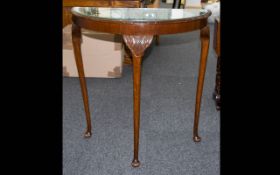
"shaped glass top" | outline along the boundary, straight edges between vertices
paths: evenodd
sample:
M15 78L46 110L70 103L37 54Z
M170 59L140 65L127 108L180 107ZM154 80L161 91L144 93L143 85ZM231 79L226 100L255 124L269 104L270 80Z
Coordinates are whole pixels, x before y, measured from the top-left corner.
M193 9L175 9L153 8L110 8L88 7L73 7L72 9L72 13L78 16L86 17L96 19L103 19L121 21L139 21L143 22L160 21L173 20L193 18L199 17L211 12L207 11L209 10L195 8Z

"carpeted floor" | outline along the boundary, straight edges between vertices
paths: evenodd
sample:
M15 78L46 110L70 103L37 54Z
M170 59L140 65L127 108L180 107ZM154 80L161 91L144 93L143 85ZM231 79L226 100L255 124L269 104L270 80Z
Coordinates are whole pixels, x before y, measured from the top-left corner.
M218 175L220 167L219 158L220 143L219 139L220 129L220 115L216 110L212 95L214 89L216 60L213 48L213 26L210 24L211 38L200 116L200 135L203 140L199 143L194 143L192 139L192 133L196 86L200 53L199 31L181 34L160 36L160 46L154 45L147 50L143 63L142 75L140 145L139 159L142 165L138 168L132 168L131 163L133 156L133 126L132 71L131 67L124 67L123 77L119 79L109 79L87 78L93 129L93 136L89 139L84 139L83 134L85 127L85 116L79 82L78 78L63 78L63 175L70 175Z

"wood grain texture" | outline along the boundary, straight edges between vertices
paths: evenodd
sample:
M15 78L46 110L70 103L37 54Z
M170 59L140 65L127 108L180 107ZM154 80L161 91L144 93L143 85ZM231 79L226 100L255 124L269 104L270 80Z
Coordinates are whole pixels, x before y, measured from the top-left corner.
M200 142L201 140L200 136L198 134L199 115L200 111L201 101L201 96L202 98L204 80L206 68L207 59L209 47L209 26L205 26L205 27L201 29L200 33L201 41L201 54L199 70L199 74L197 84L196 100L195 107L194 125L193 132L193 140L196 142Z
M221 50L220 46L221 48L220 39L220 27L221 29L220 24L220 19L218 18L215 19L214 30L214 44L213 42L214 49L218 57L220 57L220 48Z
M112 21L104 19L100 20L94 20L90 18L83 17L74 15L71 20L76 24L84 28L89 30L93 30L99 32L103 32L116 34L135 35L155 35L174 34L192 31L195 30L199 30L203 28L203 27L207 25L207 17L212 13L210 12L202 16L193 19L183 20L164 21L158 22L136 22L130 23L123 21Z
M151 44L153 37L152 35L125 35L123 36L125 43L126 43L128 47L131 51L134 57L142 57L146 48Z
M92 134L91 129L91 122L89 106L88 96L86 83L84 71L82 56L81 51L81 28L78 26L74 24L72 26L72 38L74 54L74 55L79 76L79 77L82 93L84 105L84 111L85 109L87 127L86 130L84 137L86 138L91 137Z
M193 137L195 142L201 141L198 135L198 128L200 107L204 78L205 75L207 58L209 46L209 27L206 19L212 14L209 10L207 13L201 16L187 19L164 21L150 21L140 22L111 20L98 18L90 18L86 16L82 16L74 13L72 17L72 22L77 26L90 30L122 35L125 43L132 53L133 75L133 82L134 122L134 155L132 165L134 167L140 166L140 162L138 158L139 146L140 113L141 87L141 67L142 57L144 54L145 50L151 43L154 35L172 34L200 30L201 42L201 54L197 87L195 110L194 118ZM79 63L81 55L78 45L81 42L76 42L76 52L75 56ZM81 87L85 86L85 83L81 82ZM77 67L82 66L82 64L77 64ZM79 76L83 76L83 74L79 74ZM75 35L74 31L72 34Z
M134 112L134 155L133 160L131 165L134 167L138 167L140 166L140 162L138 158L139 146L139 139L140 119L140 109L141 89L141 67L142 57L144 54L145 49L150 45L153 39L153 36L151 35L131 36L133 35L124 35L123 37L126 44L131 51L132 55L133 69L133 92Z
M90 6L99 7L136 7L134 8L140 7L141 3L140 0L115 0L117 1L111 0L63 0L63 28L69 24L72 24L72 17L71 8L75 6L84 7L92 7ZM82 61L80 53L81 52L80 47L81 37L79 31L80 30L78 26L74 26L72 31L74 36L73 40L73 44L76 62L79 75L80 79L81 88L82 90L85 109L87 125L87 129L85 135L86 139L87 138L91 136L91 122L89 109L88 104L88 98L86 86L86 81L84 77L84 70ZM130 55L130 53L126 53L126 55Z

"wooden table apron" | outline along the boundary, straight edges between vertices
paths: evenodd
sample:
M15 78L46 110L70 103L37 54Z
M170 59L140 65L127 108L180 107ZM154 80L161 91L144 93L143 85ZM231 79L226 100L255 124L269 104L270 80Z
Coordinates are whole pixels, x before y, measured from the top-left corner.
M83 28L99 32L103 32L122 35L125 42L131 51L133 56L133 91L134 113L134 155L132 163L132 167L137 167L140 165L140 161L138 160L139 140L140 112L140 107L141 73L141 65L142 57L146 48L151 44L154 35L174 34L192 31L196 30L200 30L201 50L199 73L197 87L195 108L193 134L193 140L198 143L201 139L198 133L198 129L200 106L207 60L209 45L209 27L206 19L211 15L211 11L201 16L192 18L164 21L118 21L102 19L95 19L73 14L72 19L73 23L72 28L72 38L75 58L79 76L80 83L82 91L85 112L86 116L87 126L85 134L85 137L90 137L92 133L91 130L91 122L88 98L87 90L82 59L81 48L81 28Z

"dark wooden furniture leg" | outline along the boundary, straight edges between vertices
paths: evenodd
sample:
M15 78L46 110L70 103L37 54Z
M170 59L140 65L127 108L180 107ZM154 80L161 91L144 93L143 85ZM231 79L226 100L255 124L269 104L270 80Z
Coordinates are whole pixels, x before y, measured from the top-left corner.
M85 77L84 72L83 64L81 52L81 28L78 26L74 24L72 24L72 40L75 58L77 68L79 76L80 83L82 92L83 99L87 125L86 131L84 135L85 138L89 138L92 135L91 130L91 121L89 108L88 95L87 90Z
M218 18L215 19L214 32L214 38L213 43L214 49L217 55L217 59L216 76L216 81L215 88L213 96L214 99L216 104L216 109L219 110L220 110L221 106L221 96L220 92L221 84L221 71L220 64L221 66L220 49L220 19Z
M201 56L200 60L199 73L197 85L196 99L195 110L194 122L193 135L193 140L196 142L200 142L201 139L198 134L199 115L200 111L201 99L203 90L203 86L206 68L207 59L209 47L209 26L205 26L205 27L201 29L200 33L201 41Z
M159 44L160 40L159 42L160 39L159 35L155 35L155 41L156 45L160 45Z
M141 96L140 92L141 88L141 64L145 49L151 44L153 37L154 36L140 36L124 35L123 37L125 42L131 51L132 55L133 73L133 95L134 101L133 99L134 105L134 155L133 160L131 165L134 167L138 167L140 166L140 162L138 158L139 146L139 138L140 118L140 100Z
M220 110L221 106L221 102L220 97L221 99L220 91L221 73L220 66L221 62L220 64L221 60L220 62L220 56L218 56L217 60L216 75L216 82L215 86L214 99L216 103L216 109L219 110Z

